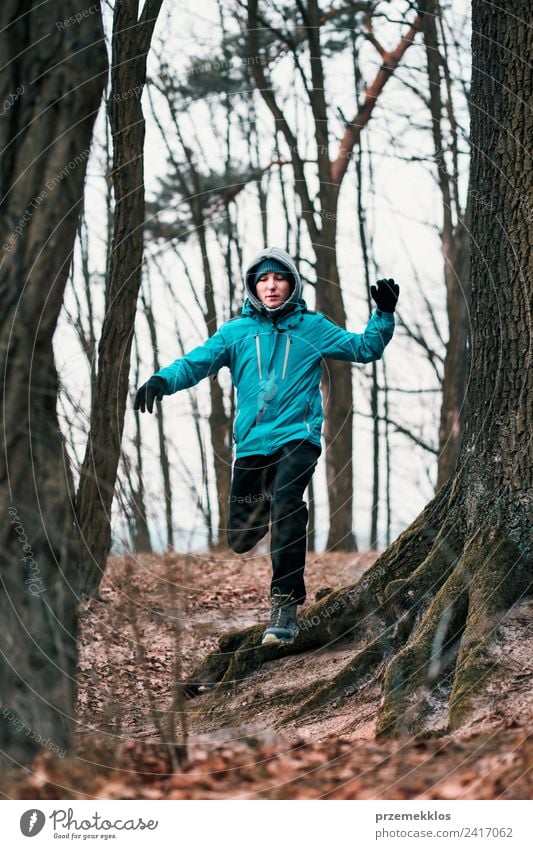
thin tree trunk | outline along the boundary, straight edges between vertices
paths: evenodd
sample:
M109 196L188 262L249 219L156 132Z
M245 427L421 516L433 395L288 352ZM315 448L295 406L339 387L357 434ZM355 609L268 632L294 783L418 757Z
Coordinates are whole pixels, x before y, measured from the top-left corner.
M321 211L325 213L320 235L314 247L317 263L316 303L318 309L342 327L346 328L346 318L337 262L336 251L338 189L332 178L332 167L329 157L328 113L325 95L325 79L322 62L320 38L320 12L318 0L309 0L305 20L309 42L312 86L310 101L314 119L314 128L317 153L320 203ZM325 412L326 471L330 506L330 524L327 545L328 550L352 551L356 549L353 527L353 416L352 371L350 363L330 360L324 370L326 399Z
M445 256L445 281L449 334L444 363L440 422L439 431L439 453L436 492L454 475L461 446L464 414L464 404L468 378L467 365L467 340L469 317L470 285L470 226L468 209L465 216L454 229L451 239L442 245Z
M225 411L223 390L218 381L217 376L213 375L209 380L211 403L211 408L209 416L209 423L218 501L218 527L213 535L217 546L227 546L227 535L231 481L231 444L229 434L229 421ZM217 321L212 274L208 257L205 224L203 220L198 232L203 263L206 298L206 321L209 335L215 334L217 327Z
M128 395L131 346L142 271L144 210L144 179L143 156L145 125L140 99L146 78L146 60L155 23L163 0L146 0L138 20L138 0L123 0L115 4L113 22L111 89L108 107L114 150L112 178L115 198L114 228L105 303L105 313L98 349L98 373L91 409L91 423L76 501L76 511L80 527L87 544L87 555L82 566L84 593L96 596L111 545L111 513Z
M152 552L152 547L149 532L145 499L141 423L139 411L135 411L135 422L134 445L136 461L137 484L135 488L131 485L131 510L133 517L134 529L132 534L133 550L137 552ZM140 385L140 360L138 348L135 345L135 385Z
M0 719L0 751L9 764L26 762L39 747L68 749L72 725L77 654L77 582L81 543L76 533L72 508L73 482L56 411L58 384L52 341L64 295L83 198L85 176L94 124L106 79L107 62L99 4L81 26L57 27L56 22L80 13L84 4L75 0L57 0L53 8L31 0L5 0L0 8L0 52L4 66L0 81L0 103L13 102L0 123L0 303L0 367L3 389L3 424L0 457L0 542L2 585L0 592L0 688L3 710Z
M439 0L424 0L420 4L429 83L429 96L435 161L442 200L443 220L441 234L442 251L444 258L444 275L446 290L449 333L444 364L439 435L439 455L436 491L454 475L461 444L463 409L467 378L466 363L466 343L468 326L469 276L469 260L470 248L468 215L460 210L458 194L457 158L453 156L451 174L446 162L443 126L443 106L441 92L441 65L445 65L445 59L441 56L437 26L440 9ZM449 102L448 111L451 122L452 150L456 144L457 134L452 106Z
M200 305L209 337L217 331L218 323L214 293L214 286L207 246L207 226L203 204L203 193L197 168L190 148L185 144L181 131L178 114L168 91L162 93L166 96L170 113L187 163L189 182L180 171L167 141L167 150L175 167L181 191L189 206L199 243L204 283L204 294L205 308ZM218 508L218 528L208 527L209 547L226 546L231 482L231 460L232 450L230 434L230 421L225 411L224 402L224 393L215 374L209 381L211 405L209 417L210 437L217 492ZM164 130L156 116L156 121L164 137Z
M372 495L370 521L369 548L373 550L377 550L380 488L380 453L379 392L376 362L371 362L371 371L370 409L372 420ZM370 294L370 261L366 228L366 212L363 202L362 150L359 144L356 159L357 199L357 209L359 229L359 233L363 263L368 314L372 313L372 302Z
M160 461L163 480L163 492L165 503L166 536L167 551L174 550L173 498L169 459L165 435L163 403L156 402L157 410L157 421ZM157 373L161 367L158 350L157 330L151 304L147 302L141 290L141 297L145 316L149 329L150 341L153 357L153 374Z
M351 363L338 360L328 360L323 369L322 386L325 416L324 435L326 450L325 464L330 513L327 546L328 551L356 551L356 543L353 528L353 417L352 372ZM346 323L336 260L332 252L317 251L316 266L317 271L316 304L318 311L322 312L340 326L346 327Z
M83 289L87 310L87 327L84 326L84 318L82 305L75 282L74 266L71 273L71 288L76 304L77 313L75 316L69 315L68 318L76 332L82 349L87 359L90 376L91 398L93 393L96 379L96 365L95 361L96 345L96 340L92 291L92 277L89 266L89 238L87 224L84 212L80 218L80 222L77 235L81 258L81 272L83 283Z

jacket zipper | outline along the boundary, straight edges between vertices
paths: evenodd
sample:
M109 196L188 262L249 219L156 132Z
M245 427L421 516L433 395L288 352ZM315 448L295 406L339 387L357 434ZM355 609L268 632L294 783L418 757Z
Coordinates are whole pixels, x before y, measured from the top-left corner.
M281 374L282 379L285 377L288 359L290 346L291 342L290 336L291 335L287 334L286 341L286 345L283 365L282 376Z
M262 379L261 357L260 346L259 334L256 334L255 338L256 344L256 348L257 360L258 364L259 378Z
M303 423L304 423L309 433L311 432L309 424L307 422L307 417L309 409L309 404L307 401L305 405L304 418Z
M240 408L237 411L237 412L233 421L233 425L232 430L233 441L237 442L235 435L235 433L236 423L241 411Z

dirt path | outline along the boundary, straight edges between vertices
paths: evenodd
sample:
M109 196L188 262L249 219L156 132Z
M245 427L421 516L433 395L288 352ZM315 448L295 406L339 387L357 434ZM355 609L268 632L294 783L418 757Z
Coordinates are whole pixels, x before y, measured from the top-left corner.
M331 677L353 653L349 634L341 644L267 663L244 681L216 693L207 693L185 703L189 761L176 772L160 739L169 733L177 645L180 677L186 677L205 653L216 647L221 633L267 620L270 565L267 556L250 555L237 558L228 552L211 556L137 556L131 571L124 558L111 558L101 592L104 602L91 601L82 612L76 753L64 761L45 753L34 764L35 777L22 776L8 795L31 798L239 798L531 798L533 791L533 745L529 733L533 711L531 659L533 655L533 602L516 609L495 639L494 652L505 651L505 675L494 682L471 724L460 734L436 739L375 742L373 738L380 693L371 683L350 697L337 700L295 724L272 730L290 704L293 691ZM354 582L375 559L375 553L351 554L310 555L306 571L309 603L323 587L336 588Z
M148 696L155 692L159 711L171 701L173 657L177 639L180 645L181 673L185 678L207 652L217 647L219 637L226 631L268 621L269 610L268 591L270 571L269 558L251 555L236 559L234 554L227 553L211 557L167 557L143 556L137 559L133 574L124 581L124 559L113 559L101 591L106 604L92 603L83 615L80 708L83 715L117 728L149 736L156 732L157 723ZM256 731L273 728L284 701L290 701L291 690L334 674L339 663L354 653L348 638L343 645L336 644L320 651L295 656L269 663L239 686L214 699L214 707L210 719L202 716L204 696L187 703L188 729L190 736L229 727L252 726ZM373 552L358 555L334 554L310 556L307 571L308 603L325 587L336 588L355 582L376 557ZM354 722L345 706L338 718L332 706L330 721L288 730L288 736L299 736L304 733L316 740L332 731L354 730L361 725L361 718ZM147 673L144 680L138 673L140 658L133 629L127 623L133 621L144 646ZM375 713L375 694L368 694L370 706L365 715ZM366 718L364 736L373 737L373 729ZM300 618L306 616L304 608L299 608ZM180 625L180 635L176 634L176 622ZM178 598L172 586L178 586Z

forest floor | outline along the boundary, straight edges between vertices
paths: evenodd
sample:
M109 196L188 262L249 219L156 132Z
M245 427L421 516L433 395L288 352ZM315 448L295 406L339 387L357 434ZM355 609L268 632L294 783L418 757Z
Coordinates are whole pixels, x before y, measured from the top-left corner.
M229 551L210 555L135 555L133 562L123 557L110 558L99 601L90 601L81 611L80 651L76 741L74 751L64 759L45 751L34 760L30 768L11 777L10 798L191 799L491 799L496 798L529 799L533 797L533 601L529 600L514 609L499 630L492 649L495 655L505 650L505 674L493 679L475 715L461 731L427 739L374 740L374 729L381 694L371 682L350 697L338 699L300 721L272 730L291 704L292 691L332 676L353 653L349 635L342 643L269 662L244 680L181 702L172 685L177 673L183 681L225 631L268 620L269 558L257 553L237 557ZM336 588L355 582L376 558L375 552L309 554L306 574L309 604L323 587ZM182 742L185 723L186 745L175 749L168 741ZM181 763L169 759L170 750L179 754Z

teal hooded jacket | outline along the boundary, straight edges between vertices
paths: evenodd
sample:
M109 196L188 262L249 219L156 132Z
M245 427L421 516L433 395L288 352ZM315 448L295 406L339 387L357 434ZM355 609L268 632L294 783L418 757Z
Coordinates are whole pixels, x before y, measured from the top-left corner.
M246 297L240 315L226 322L204 343L155 374L166 381L168 395L195 385L203 378L215 374L224 366L229 368L237 392L233 436L237 457L258 454L269 455L289 440L308 439L320 447L323 412L320 385L323 361L328 358L360 363L367 363L381 358L385 347L392 337L395 323L393 314L374 310L363 333L352 333L338 326L321 313L308 310L305 300L301 297L302 283L296 267L289 255L279 248L268 248L261 252L245 269L244 278ZM294 287L290 296L281 307L271 309L264 306L256 296L253 284L254 268L266 257L274 258L285 265L292 276Z

